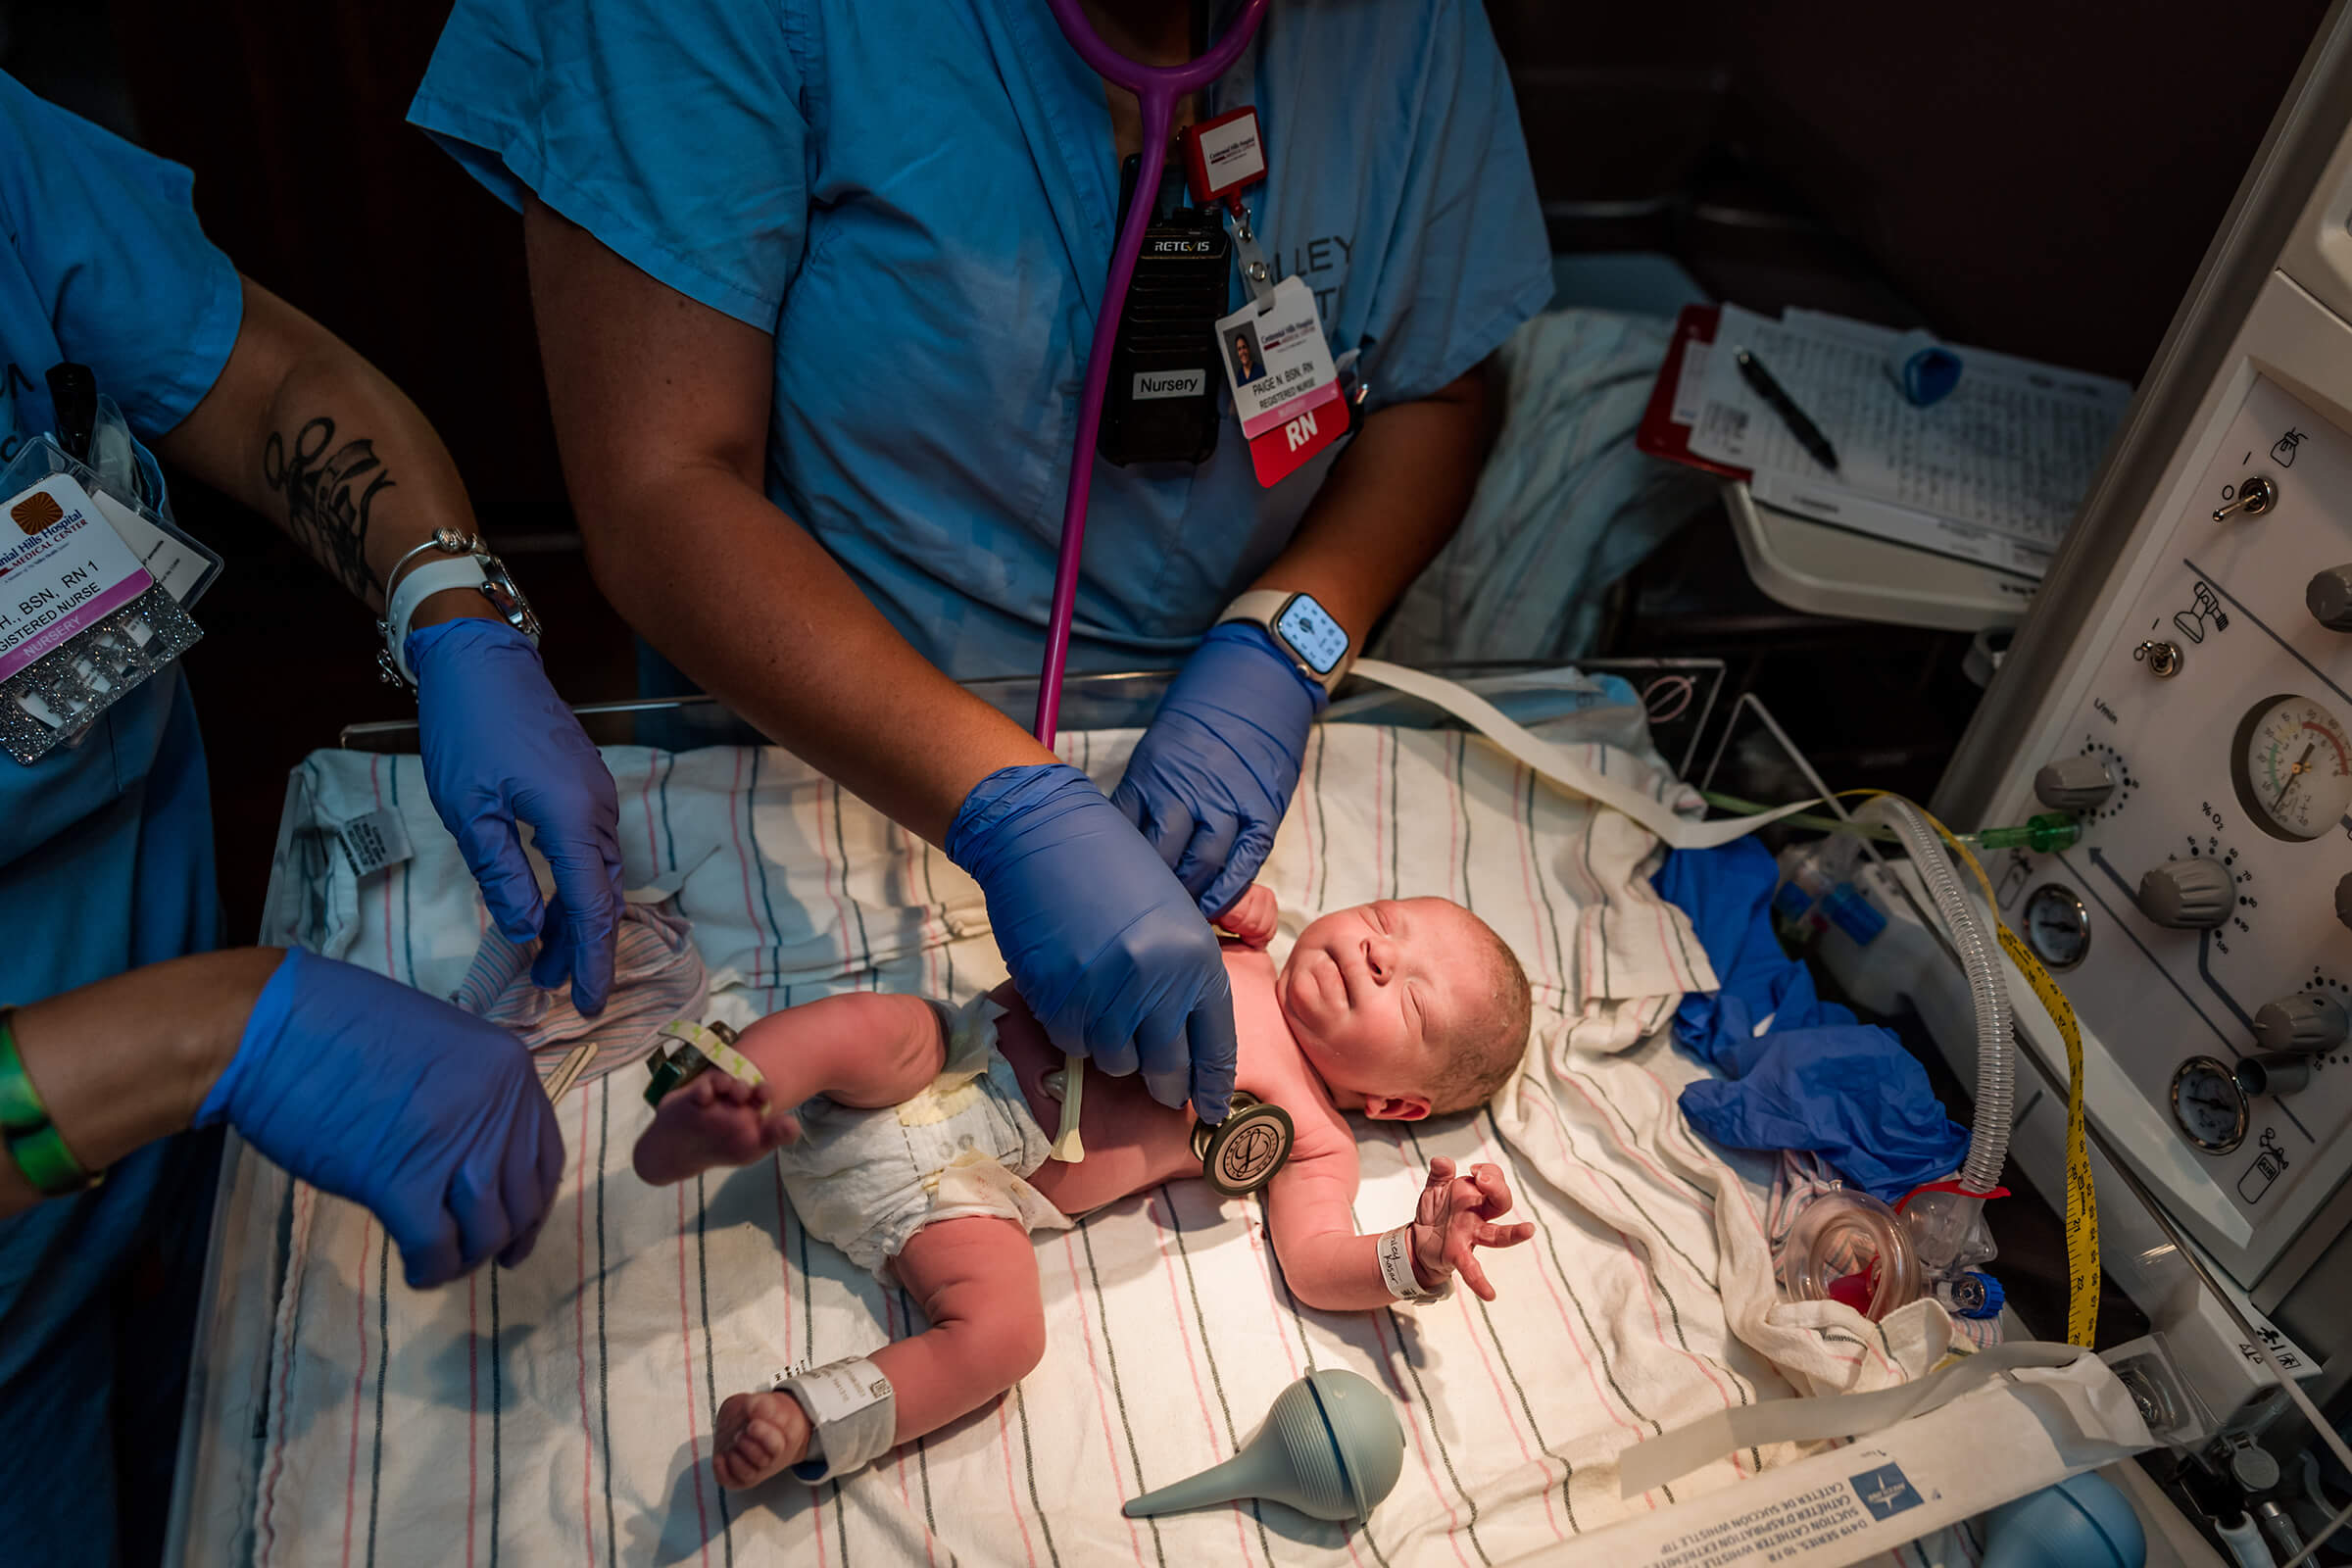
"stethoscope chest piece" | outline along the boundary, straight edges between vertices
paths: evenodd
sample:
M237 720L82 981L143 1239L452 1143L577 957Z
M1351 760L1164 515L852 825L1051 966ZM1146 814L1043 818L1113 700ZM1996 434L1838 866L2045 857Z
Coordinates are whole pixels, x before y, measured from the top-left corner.
M1230 1197L1245 1197L1266 1185L1286 1162L1295 1139L1293 1119L1280 1106L1263 1102L1245 1093L1235 1092L1229 1116L1219 1124L1197 1123L1192 1134L1193 1152L1202 1161L1204 1179L1219 1192Z

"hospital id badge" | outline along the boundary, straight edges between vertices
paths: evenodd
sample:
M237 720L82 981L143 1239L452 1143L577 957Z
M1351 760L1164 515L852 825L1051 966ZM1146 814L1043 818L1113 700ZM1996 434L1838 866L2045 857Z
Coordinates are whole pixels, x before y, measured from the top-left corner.
M1348 408L1321 326L1314 292L1295 275L1276 285L1264 301L1254 301L1216 322L1220 355L1259 483L1270 488L1331 445L1348 427Z
M0 502L0 744L20 761L30 765L55 748L79 741L108 708L185 653L201 634L171 594L133 554L90 493L70 474L54 474Z

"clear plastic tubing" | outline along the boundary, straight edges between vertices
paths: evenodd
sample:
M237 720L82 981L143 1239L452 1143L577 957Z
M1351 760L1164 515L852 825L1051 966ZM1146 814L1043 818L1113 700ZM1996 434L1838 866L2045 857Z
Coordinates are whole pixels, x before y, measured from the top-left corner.
M2014 1099L2014 1042L2009 995L1996 945L1964 890L1945 848L1918 809L1905 802L1884 797L1872 804L1892 825L1935 902L1961 959L1974 1006L1978 1048L1978 1063L1972 1142L1958 1181L1968 1193L1921 1192L1905 1206L1922 1263L1931 1274L1941 1274L1952 1265L1971 1232L1985 1195L1997 1186L2004 1165Z

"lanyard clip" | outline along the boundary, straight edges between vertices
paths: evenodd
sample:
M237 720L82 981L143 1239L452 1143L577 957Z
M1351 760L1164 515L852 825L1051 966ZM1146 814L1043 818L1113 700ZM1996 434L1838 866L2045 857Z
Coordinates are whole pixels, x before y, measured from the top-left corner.
M1226 220L1233 237L1242 277L1251 299L1262 310L1271 306L1274 294L1274 280L1270 267L1252 232L1248 212L1237 192L1225 198Z

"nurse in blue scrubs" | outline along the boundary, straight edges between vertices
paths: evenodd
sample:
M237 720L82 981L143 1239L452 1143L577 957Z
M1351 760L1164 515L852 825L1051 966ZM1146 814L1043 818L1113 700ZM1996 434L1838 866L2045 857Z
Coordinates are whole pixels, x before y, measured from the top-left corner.
M563 1143L524 1051L511 1035L430 997L347 964L262 948L220 952L205 762L188 688L175 664L118 700L82 740L27 766L0 755L0 1560L31 1564L151 1561L159 1549L220 1139L184 1131L227 1124L300 1178L368 1205L399 1246L410 1282L425 1286L528 1250L563 1174ZM356 597L380 610L386 576L421 544L409 572L466 558L429 544L437 527L471 534L468 505L448 457L416 409L345 344L240 274L198 227L186 174L0 78L0 464L57 425L45 372L66 361L88 366L137 443L280 524ZM431 795L509 932L547 938L544 983L569 983L584 1008L604 1005L619 901L613 786L594 749L549 688L533 646L472 586L437 591L393 630L417 690ZM558 896L544 905L516 836L516 818L531 822L556 873ZM256 668L214 699L266 707L278 701L271 669ZM163 506L160 473L142 453L138 484Z
M1270 172L1246 198L1270 260L1313 288L1334 354L1354 350L1369 392L1348 444L1264 489L1232 416L1201 466L1098 464L1070 668L1182 667L1111 800L956 682L1038 669L1084 369L1113 240L1121 163L1141 137L1136 102L1087 71L1042 0L459 0L411 116L522 217L543 355L571 493L598 579L623 615L693 680L955 858L980 882L1014 982L1057 1042L1216 1120L1227 1106L1234 1045L1230 1002L1209 925L1256 872L1297 783L1307 728L1328 695L1251 608L1308 593L1357 647L1461 520L1491 435L1485 361L1551 293L1546 246L1508 78L1478 0L1274 0L1257 40L1184 119L1256 106ZM1133 58L1166 65L1191 57L1195 24L1187 0L1088 0L1099 32Z

